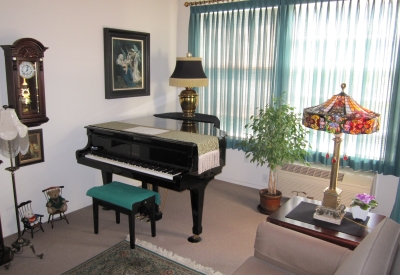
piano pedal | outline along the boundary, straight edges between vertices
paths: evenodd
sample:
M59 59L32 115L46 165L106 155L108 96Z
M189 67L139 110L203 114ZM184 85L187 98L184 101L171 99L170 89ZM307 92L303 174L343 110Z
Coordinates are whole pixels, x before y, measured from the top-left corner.
M141 220L140 218L141 221L145 220L148 216L142 216Z
M146 222L149 223L151 222L151 219L149 217Z

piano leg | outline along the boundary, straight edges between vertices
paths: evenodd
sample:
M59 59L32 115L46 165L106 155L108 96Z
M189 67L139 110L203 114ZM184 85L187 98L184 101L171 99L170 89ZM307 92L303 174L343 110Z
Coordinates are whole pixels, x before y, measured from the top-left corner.
M192 232L194 235L189 237L188 240L189 242L196 243L200 242L201 240L200 234L202 233L202 219L204 200L205 189L208 183L212 178L204 179L199 182L191 187L190 189L192 216L193 223ZM156 205L156 220L162 219L162 213L159 209L159 205ZM158 185L152 183L153 191L158 192ZM142 181L142 188L148 189L146 188L148 187L147 183Z
M101 170L102 175L103 185L107 184L112 182L113 174L109 172L107 172L103 170Z
M188 241L192 243L197 243L201 241L201 237L199 236L202 232L202 219L204 200L205 189L208 183L211 179L204 179L190 189L191 202L192 212L193 225L192 232L194 235L188 238Z
M97 234L98 234L99 222L99 217L98 204L96 200L94 199L92 199L92 201L93 207L92 205L93 211L93 215L94 229L94 233Z
M113 174L114 173L107 172L103 170L101 170L102 177L103 183L103 185L107 184L112 182ZM110 210L110 209L106 207L102 207L102 210L106 211Z

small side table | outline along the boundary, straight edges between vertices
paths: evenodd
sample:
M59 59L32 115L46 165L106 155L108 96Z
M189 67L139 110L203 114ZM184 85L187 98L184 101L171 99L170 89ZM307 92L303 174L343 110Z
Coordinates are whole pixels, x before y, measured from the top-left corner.
M303 201L317 205L321 205L320 201L308 199L303 197L294 196L273 213L267 217L267 221L283 227L291 229L302 233L308 235L354 250L358 245L379 222L383 220L385 216L373 213L369 213L369 219L366 225L369 228L364 228L360 237L348 234L334 230L318 226L292 219L286 217L293 209Z
M213 123L215 127L219 129L220 125L220 120L216 116L204 114L197 113L196 112L194 117L184 117L182 112L168 112L170 113L155 114L154 116L156 117L173 119L178 120L200 122Z

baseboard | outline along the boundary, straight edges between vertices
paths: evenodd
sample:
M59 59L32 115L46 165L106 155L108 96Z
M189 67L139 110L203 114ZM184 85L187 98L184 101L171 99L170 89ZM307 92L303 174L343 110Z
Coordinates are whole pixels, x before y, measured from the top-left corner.
M234 179L221 176L216 176L215 179L231 183L238 185L239 185L256 189L261 189L266 188L266 186L262 186L255 184L253 184L246 182L239 181Z

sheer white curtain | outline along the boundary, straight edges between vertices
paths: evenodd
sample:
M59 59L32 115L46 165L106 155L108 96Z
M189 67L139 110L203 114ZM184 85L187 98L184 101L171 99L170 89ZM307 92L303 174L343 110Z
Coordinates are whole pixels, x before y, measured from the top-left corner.
M265 106L269 101L274 86L275 44L275 39L270 32L276 33L277 9L264 7L251 9L244 8L229 10L220 10L191 14L191 27L195 28L191 41L199 41L188 47L195 56L201 56L206 74L209 79L209 87L199 89L200 102L198 112L217 115L221 121L221 128L229 134L228 148L234 147L236 142L242 138L244 127L250 116L256 114L256 108ZM204 5L201 10L206 10L213 7ZM217 5L217 9L229 5ZM235 6L241 5L243 3L236 3Z
M395 147L394 137L398 132L399 119L393 110L400 108L398 101L394 102L398 94L398 54L399 38L398 1L383 0L379 1L360 0L356 1L267 1L255 0L240 3L191 7L191 14L189 30L189 49L194 55L203 57L203 65L210 82L209 87L198 90L201 97L198 109L200 113L215 114L221 119L221 128L229 134L228 148L235 148L235 143L244 137L244 126L255 113L257 108L262 108L275 96L281 96L301 113L303 108L320 104L341 91L340 86L342 82L348 84L345 92L364 107L381 114L381 127L378 133L358 136L344 135L341 155L348 155L348 161L341 160L341 165L351 167L356 170L365 170L382 171L386 163L392 175L399 174L398 151L394 157L397 161L389 162L387 157L389 153L388 146ZM309 138L312 144L312 154L309 161L329 164L325 156L333 151L332 134L310 130Z
M398 43L397 2L385 1L335 1L290 5L293 22L287 45L291 58L287 63L289 78L287 82L288 101L300 110L308 106L312 106L322 103L335 94L340 93L340 83L348 84L345 92L351 96L364 107L381 114L381 127L380 131L371 135L345 135L342 147L342 155L346 154L350 158L347 162L342 160L342 165L349 165L356 169L373 170L384 157L387 132L390 101L393 89L395 57L398 53ZM317 162L323 162L326 154L333 151L332 134L310 131L310 140L313 145L314 156L311 160Z

